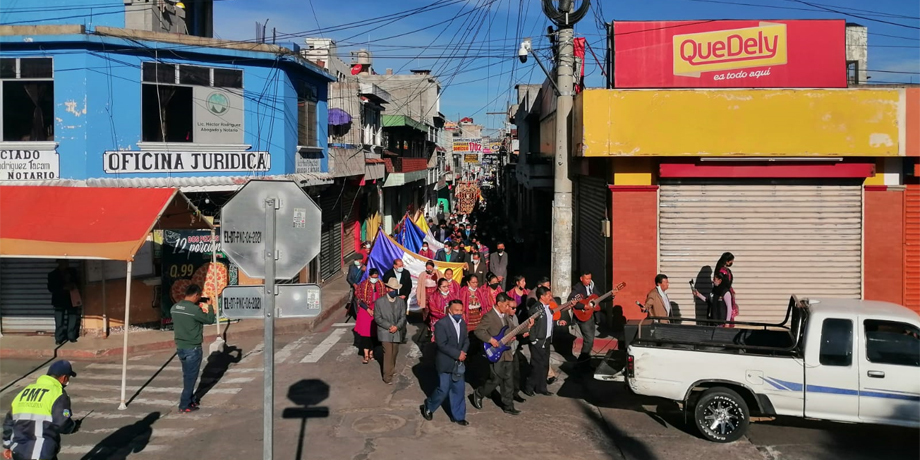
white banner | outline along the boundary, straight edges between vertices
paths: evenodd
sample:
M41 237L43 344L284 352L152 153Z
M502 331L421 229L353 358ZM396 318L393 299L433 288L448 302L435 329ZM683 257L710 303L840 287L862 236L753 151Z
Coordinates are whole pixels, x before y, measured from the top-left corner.
M171 173L192 172L236 172L269 171L271 167L271 160L269 152L259 151L227 152L159 152L137 151L105 151L104 156L104 169L106 173L154 173L167 172Z

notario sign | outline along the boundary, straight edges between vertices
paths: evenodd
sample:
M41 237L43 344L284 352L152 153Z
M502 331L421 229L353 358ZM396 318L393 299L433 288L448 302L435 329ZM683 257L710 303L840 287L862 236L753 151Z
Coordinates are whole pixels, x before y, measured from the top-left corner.
M615 22L613 26L615 55L615 88L724 87L792 88L797 87L846 87L846 54L845 22L841 20L746 21L718 21Z
M60 174L59 154L54 150L9 150L3 149L0 143L0 182L10 182L58 179Z
M104 169L106 173L157 173L166 172L171 173L194 172L234 172L269 171L271 167L271 160L269 152L161 152L139 151L105 151L104 156Z

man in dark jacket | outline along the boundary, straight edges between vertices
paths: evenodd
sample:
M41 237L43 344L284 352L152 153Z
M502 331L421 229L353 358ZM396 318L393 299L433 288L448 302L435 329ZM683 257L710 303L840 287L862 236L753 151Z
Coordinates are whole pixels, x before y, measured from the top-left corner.
M465 383L465 363L470 342L466 324L463 318L463 303L459 300L451 300L448 309L449 314L435 324L435 337L437 348L435 366L438 374L439 382L437 389L419 408L423 417L429 421L433 419L433 414L449 396L451 407L451 415L454 422L462 426L468 426L464 393Z
M74 305L74 300L79 300L79 279L77 271L70 267L67 259L59 259L57 268L49 273L47 277L47 288L52 297L52 305L54 309L55 327L55 341L58 346L68 341L77 342L80 319L80 305ZM77 291L75 297L73 291Z
M445 244L444 248L437 251L435 257L435 261L458 262L463 262L459 251L455 249L455 245L452 241L448 240Z
M199 403L195 400L193 395L202 359L203 325L215 322L215 312L212 306L204 303L200 304L202 291L201 287L192 283L186 290L184 299L173 306L170 312L173 320L175 342L177 347L177 354L181 362L183 375L183 388L180 399L179 406L180 412L191 412L199 409Z
M393 263L393 268L385 272L383 278L383 282L387 283L391 278L395 278L401 286L398 291L398 296L404 300L407 300L412 291L412 283L411 274L405 269L403 260L399 259L395 259Z
M77 430L79 423L72 420L72 412L69 397L64 389L72 378L77 375L68 361L63 360L52 363L46 375L39 377L35 383L27 386L12 400L11 407L3 422L3 459L55 459L61 448L60 434L70 434Z

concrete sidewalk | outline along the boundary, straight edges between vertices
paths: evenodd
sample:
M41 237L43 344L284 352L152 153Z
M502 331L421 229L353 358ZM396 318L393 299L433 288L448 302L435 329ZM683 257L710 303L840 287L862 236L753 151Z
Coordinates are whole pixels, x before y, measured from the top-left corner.
M69 343L54 348L54 334L40 335L24 335L6 334L0 338L0 359L25 359L48 358L85 359L100 357L121 355L124 349L122 332L105 337L80 337L77 343ZM301 318L275 319L275 334L313 331L314 327L337 313L341 314L348 299L349 289L343 278L337 277L329 281L322 289L322 313L314 318ZM175 347L172 331L155 330L129 331L127 350L129 354L170 349ZM225 334L225 340L230 341L234 338L263 334L264 326L262 320L241 320L235 323L221 325L221 332ZM204 347L212 343L218 334L213 324L204 328Z

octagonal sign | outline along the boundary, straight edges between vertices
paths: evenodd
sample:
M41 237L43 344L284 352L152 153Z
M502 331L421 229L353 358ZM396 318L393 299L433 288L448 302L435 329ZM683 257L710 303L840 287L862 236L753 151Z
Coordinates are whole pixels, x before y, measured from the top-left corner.
M265 277L266 213L272 210L266 205L267 199L274 198L279 204L276 214L276 279L294 278L319 253L321 244L321 210L311 198L294 181L265 181L253 180L244 185L221 209L221 244L223 252L250 277L261 278Z

